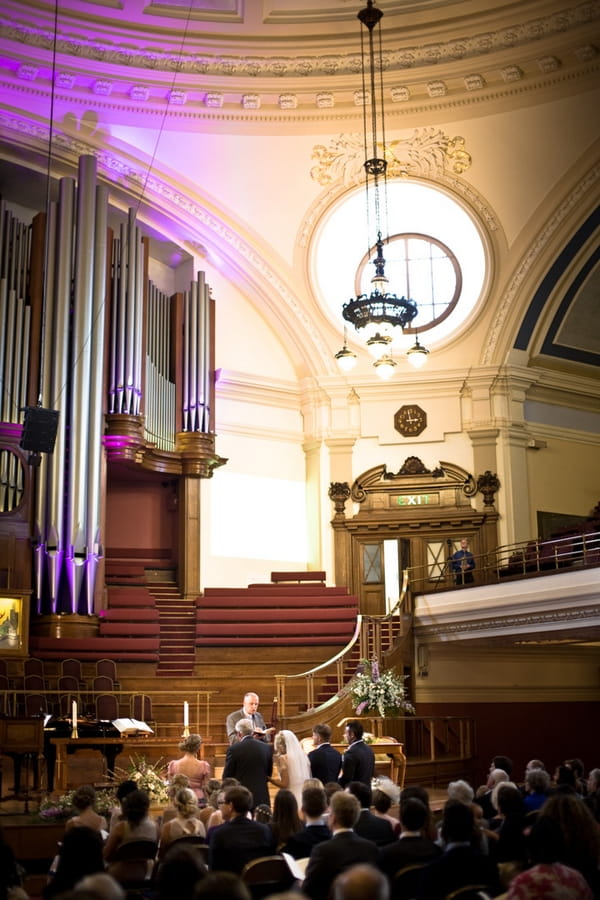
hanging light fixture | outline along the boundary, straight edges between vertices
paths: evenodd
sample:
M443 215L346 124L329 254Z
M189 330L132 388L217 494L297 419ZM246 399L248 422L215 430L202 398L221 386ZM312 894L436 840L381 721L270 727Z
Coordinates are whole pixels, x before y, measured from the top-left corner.
M349 372L355 367L357 360L357 355L347 347L347 335L346 328L344 328L344 344L342 349L335 354L335 359L337 360L339 368L344 372Z
M414 368L419 369L423 367L426 363L429 352L425 347L421 345L418 339L418 333L416 336L415 343L406 353L409 362Z
M375 268L371 294L362 294L342 305L342 316L366 341L369 351L375 358L374 367L381 378L390 378L396 365L390 356L393 336L409 326L418 313L416 300L398 296L388 291L388 279L385 273L384 242L382 235L382 207L387 214L387 194L383 89L383 64L380 23L384 12L374 7L373 0L367 0L367 6L356 15L361 23L361 58L362 72L364 161L366 192L367 230L369 230L370 194L372 189L376 239L374 259L369 243L369 258ZM409 352L409 360L416 366L426 362L428 352L418 341ZM346 338L344 348L335 355L342 369L348 352ZM377 28L378 44L375 48L374 32ZM368 34L368 41L365 47L364 28Z

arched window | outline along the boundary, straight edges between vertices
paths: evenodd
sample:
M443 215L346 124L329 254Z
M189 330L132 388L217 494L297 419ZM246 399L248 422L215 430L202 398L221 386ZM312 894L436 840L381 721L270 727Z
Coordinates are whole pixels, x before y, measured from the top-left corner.
M390 239L384 245L389 292L416 300L419 310L405 341L400 337L398 348L414 342L413 333L427 332L426 343L429 349L457 334L470 318L483 295L489 268L487 247L481 227L473 214L452 194L437 185L406 179L398 179L387 184L387 229ZM374 222L367 214L364 187L360 186L334 203L315 230L311 247L311 274L315 293L328 317L342 331L344 324L341 313L343 304L361 293L370 293L374 270L369 264L368 248L375 243Z

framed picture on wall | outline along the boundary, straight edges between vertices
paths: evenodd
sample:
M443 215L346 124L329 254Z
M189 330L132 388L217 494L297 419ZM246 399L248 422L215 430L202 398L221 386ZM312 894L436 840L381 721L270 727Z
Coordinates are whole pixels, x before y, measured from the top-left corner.
M18 657L27 656L28 652L29 608L30 597L29 592L11 591L0 591L0 657L14 656Z

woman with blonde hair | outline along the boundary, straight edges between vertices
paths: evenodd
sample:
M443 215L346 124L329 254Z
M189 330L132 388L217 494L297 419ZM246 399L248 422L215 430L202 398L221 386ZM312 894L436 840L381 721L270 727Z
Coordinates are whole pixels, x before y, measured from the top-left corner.
M193 836L206 837L206 832L204 824L198 817L199 810L197 797L191 788L182 788L176 794L174 800L176 815L163 826L160 836L159 859L163 856L169 844L180 837Z
M274 737L274 747L279 778L272 777L268 780L277 787L289 789L295 796L300 809L302 802L302 791L306 780L312 777L308 758L295 734L289 730L281 730Z
M179 744L179 749L184 752L182 757L169 763L167 769L167 776L170 782L179 774L185 774L189 779L189 785L199 800L205 801L205 786L210 777L210 766L208 762L198 759L197 755L203 742L199 734L192 734Z

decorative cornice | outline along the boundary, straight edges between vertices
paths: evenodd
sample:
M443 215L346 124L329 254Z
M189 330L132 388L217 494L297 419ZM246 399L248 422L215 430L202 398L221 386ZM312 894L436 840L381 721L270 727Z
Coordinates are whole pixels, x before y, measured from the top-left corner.
M423 639L433 640L450 638L454 640L479 638L484 636L491 637L495 634L505 639L510 635L513 643L517 637L522 638L523 633L539 632L547 632L551 630L571 631L575 628L593 628L600 631L600 605L584 606L579 605L555 610L542 609L538 612L516 613L483 617L467 618L468 613L465 609L465 617L460 620L441 622L442 614L436 614L434 623L422 623L415 619L414 625L415 635Z
M61 56L74 57L78 60L146 70L214 78L266 78L283 80L295 77L319 76L360 75L361 63L358 48L349 52L264 56L229 52L221 39L222 49L206 53L206 45L216 44L218 39L205 32L201 32L201 39L189 34L183 51L155 43L156 38L135 34L135 23L130 22L127 36L107 38L105 34L100 42L66 30L60 23L55 47ZM384 49L384 68L387 73L419 69L457 61L483 59L494 53L525 48L544 39L560 38L573 29L589 25L600 17L600 0L587 0L578 5L511 25L441 41L414 42L402 47ZM54 38L48 24L34 24L24 19L17 22L5 17L0 22L0 38L37 49L52 51ZM398 40L397 28L386 38Z

